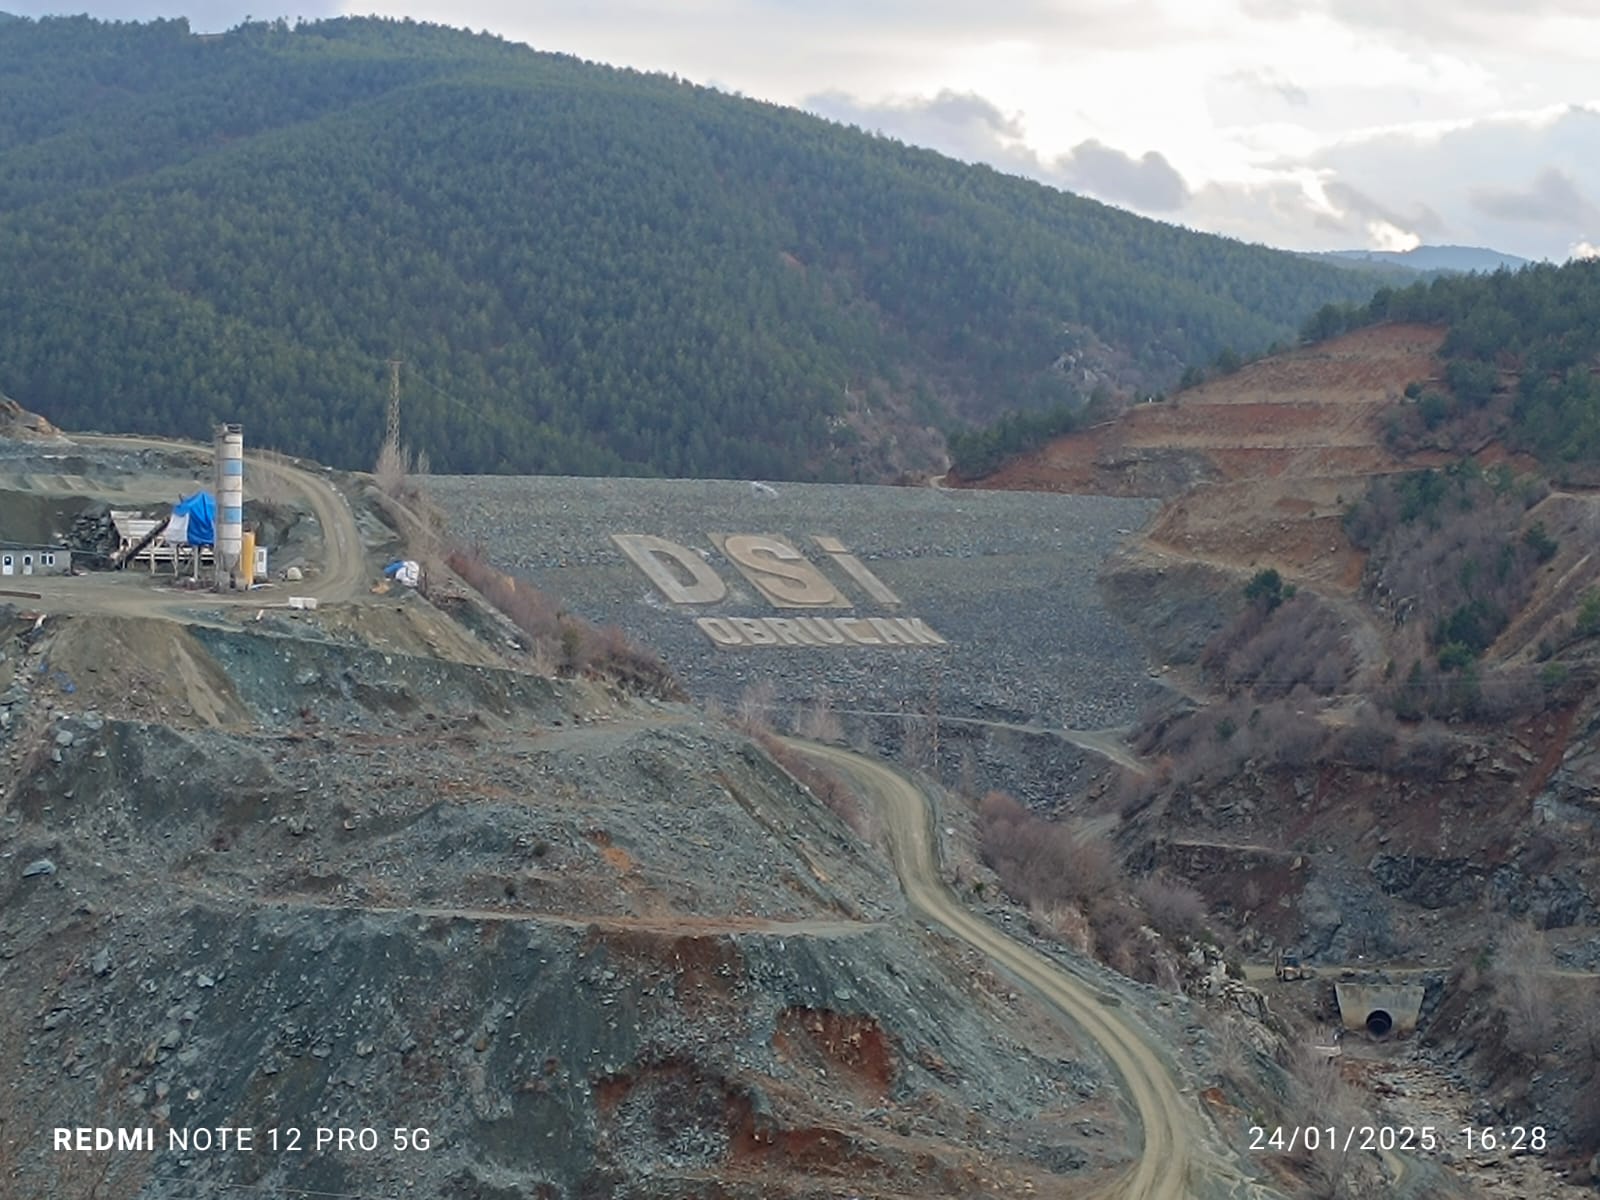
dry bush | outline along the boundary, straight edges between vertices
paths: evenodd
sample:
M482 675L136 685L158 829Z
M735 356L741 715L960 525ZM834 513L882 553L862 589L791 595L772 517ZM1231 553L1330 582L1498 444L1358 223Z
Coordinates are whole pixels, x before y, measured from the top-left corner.
M983 861L998 874L1003 886L1019 903L1049 907L1066 903L1087 907L1114 889L1121 882L1111 849L1102 839L1078 837L1064 826L1036 817L1012 797L992 790L981 801L978 814L978 831Z
M373 470L373 475L379 487L385 494L398 499L403 493L408 475L407 454L393 439L386 439L380 448Z
M1411 775L1424 779L1437 779L1450 760L1455 750L1454 740L1445 728L1436 721L1429 720L1424 722L1402 745L1396 769L1399 773Z
M1539 1057L1552 1045L1558 1022L1552 975L1554 964L1542 933L1525 923L1510 925L1502 934L1491 969L1491 981L1495 1003L1505 1018L1505 1044L1512 1051L1530 1057Z
M1486 672L1479 681L1477 706L1474 715L1485 721L1501 723L1544 711L1548 705L1547 690L1537 677L1520 668Z
M1260 1090L1252 1064L1253 1047L1240 1028L1245 1018L1226 1011L1204 1010L1206 1024L1213 1030L1212 1059L1220 1082L1232 1090L1235 1096L1252 1096Z
M379 450L372 474L381 491L395 500L413 503L425 500L425 490L416 477L428 475L431 471L431 461L426 451L414 451L387 438Z
M246 487L248 496L275 513L285 511L291 507L294 493L283 478L275 471L268 470L252 471L246 465ZM253 457L270 466L292 466L287 456L278 451L266 448L256 448L251 452Z
M535 664L556 664L555 675L588 673L612 679L631 690L668 699L683 699L684 693L658 655L630 640L624 632L614 627L598 628L562 610L550 597L526 581L520 581L497 570L478 553L456 547L444 555L446 565L530 638Z
M1111 801L1119 815L1125 819L1133 817L1150 806L1159 795L1163 781L1157 773L1143 775L1130 771L1118 770L1110 791Z
M1121 974L1147 982L1153 982L1148 946L1141 934L1145 926L1144 913L1133 898L1125 894L1108 892L1102 895L1090 905L1089 919L1094 932L1096 958Z
M1330 739L1329 757L1343 764L1360 769L1377 769L1387 762L1395 747L1396 733L1392 720L1371 703L1363 702L1357 709L1351 723Z
M1258 750L1258 756L1280 765L1295 768L1306 766L1317 760L1327 739L1327 731L1311 710L1309 697L1304 701L1291 697L1288 701L1262 706L1257 717L1248 726L1252 746ZM1309 707L1296 707L1302 703Z
M772 733L771 718L775 703L775 688L769 681L764 680L746 686L741 693L736 706L734 720L735 727L750 736L755 736Z
M767 727L747 731L784 770L803 785L847 826L864 840L871 841L876 837L876 826L856 793L843 779L822 767L784 742Z
M1600 1064L1591 1066L1588 1080L1579 1087L1573 1101L1570 1125L1570 1134L1579 1154L1590 1155L1600 1152Z
M842 744L845 739L843 726L837 714L832 710L830 696L823 690L797 716L794 727L797 736L816 742L835 745Z
M925 712L910 712L901 717L900 759L907 766L915 770L937 774L938 725L936 718Z
M1581 1155L1590 1155L1600 1152L1600 1008L1590 1003L1572 1014L1573 1029L1568 1040L1575 1067L1575 1078L1580 1081L1571 1098L1569 1132L1573 1145Z
M1356 664L1346 621L1314 593L1303 590L1269 611L1256 604L1246 608L1232 623L1212 637L1201 656L1201 664L1218 675L1228 687L1245 689L1261 700L1279 697L1301 684L1324 696L1340 690L1355 671Z
M1030 910L1036 922L1059 941L1086 955L1092 955L1094 948L1094 936L1087 915L1077 906L1069 904L1060 904L1052 906L1033 905Z
M1198 891L1187 883L1160 871L1139 881L1135 887L1135 892L1143 906L1149 924L1165 937L1176 939L1199 937L1207 924L1208 916L1204 900Z
M1299 1045L1293 1049L1287 1066L1288 1086L1284 1107L1277 1123L1286 1128L1348 1129L1370 1120L1371 1103L1365 1095L1342 1076L1339 1058L1324 1058ZM1352 1155L1340 1140L1334 1145L1321 1144L1314 1150L1299 1149L1295 1157L1301 1166L1308 1190L1303 1194L1322 1200L1342 1200L1355 1194Z

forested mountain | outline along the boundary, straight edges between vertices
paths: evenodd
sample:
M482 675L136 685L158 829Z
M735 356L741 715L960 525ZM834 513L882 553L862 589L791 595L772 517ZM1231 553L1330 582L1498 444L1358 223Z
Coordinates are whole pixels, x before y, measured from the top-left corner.
M1187 362L1266 347L1324 304L1370 295L1371 277L1167 225L801 114L656 76L605 68L446 28L367 20L247 25L224 36L193 37L184 21L113 25L78 18L0 23L0 386L66 427L201 433L212 419L243 420L253 441L351 466L370 465L382 433L388 358L404 359L405 437L443 470L833 477L886 474L911 432L1073 402L1097 382L1163 386Z
M1307 324L1304 334L1314 340L1383 321L1425 321L1449 325L1442 351L1448 362L1443 380L1431 385L1419 380L1407 393L1414 402L1392 430L1411 448L1425 446L1469 452L1489 436L1502 436L1512 448L1533 453L1556 477L1590 483L1600 482L1600 260L1589 259L1558 266L1543 264L1512 272L1439 278L1403 289L1380 289L1368 304L1357 307L1326 306Z

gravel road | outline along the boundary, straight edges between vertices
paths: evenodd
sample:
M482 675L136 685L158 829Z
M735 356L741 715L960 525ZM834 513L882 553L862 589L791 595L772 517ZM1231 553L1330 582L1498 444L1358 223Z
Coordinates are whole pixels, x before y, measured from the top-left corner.
M1271 1196L1229 1162L1226 1148L1218 1146L1208 1123L1164 1061L1156 1036L1116 1012L1092 986L977 917L954 900L941 878L932 811L925 796L903 776L871 759L835 748L792 740L791 747L846 773L872 797L888 832L896 870L909 903L917 911L980 951L1032 990L1100 1047L1118 1074L1125 1094L1137 1112L1144 1137L1140 1159L1121 1181L1099 1195L1120 1200L1185 1200L1201 1196L1258 1198Z

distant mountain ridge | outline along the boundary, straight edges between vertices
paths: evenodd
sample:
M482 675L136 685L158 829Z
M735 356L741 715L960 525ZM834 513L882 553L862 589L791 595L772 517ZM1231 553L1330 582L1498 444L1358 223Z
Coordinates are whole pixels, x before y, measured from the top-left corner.
M1337 263L1366 264L1387 267L1397 267L1420 272L1490 272L1503 268L1514 270L1530 265L1530 260L1488 248L1447 245L1422 245L1406 251L1347 250L1316 253L1308 256Z
M190 434L214 420L246 420L255 441L346 466L370 466L381 438L391 359L403 359L404 435L442 470L882 479L941 460L944 428L1081 401L1096 388L1163 388L1190 363L1287 339L1322 304L1367 299L1374 277L1161 223L768 104L440 27L366 19L248 24L221 37L194 38L183 20L124 25L66 18L0 24L0 375L0 386L63 426Z

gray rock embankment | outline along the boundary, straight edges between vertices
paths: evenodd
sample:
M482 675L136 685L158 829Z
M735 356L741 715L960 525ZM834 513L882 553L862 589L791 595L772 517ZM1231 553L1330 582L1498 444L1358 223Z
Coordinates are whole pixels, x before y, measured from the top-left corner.
M1150 501L1057 495L811 484L758 485L733 481L470 477L434 477L428 482L460 540L482 545L496 565L531 579L574 611L596 622L615 624L661 652L694 695L733 704L753 685L767 685L785 714L825 693L841 708L920 711L1101 728L1128 722L1152 691L1139 646L1102 600L1096 581L1101 564L1155 509ZM833 616L919 617L948 642L944 646L717 647L695 624L696 617L793 617L796 611L774 608L708 536L732 531L783 537L839 588L848 607L816 611ZM617 549L611 534L650 534L689 547L724 583L728 592L714 604L674 605ZM836 538L901 600L896 606L877 602L819 548L812 535Z
M697 1196L774 1197L823 1195L844 1177L865 1194L1015 1195L1023 1182L1125 1164L1129 1143L1097 1058L971 959L909 921L888 864L739 735L685 708L620 702L593 687L290 636L203 631L184 642L213 720L161 692L170 720L140 719L150 705L87 714L52 670L33 670L12 745L19 758L0 807L0 996L29 998L0 1011L0 1159L23 1194L86 1194L90 1186L146 1200L225 1186L367 1194ZM85 1124L168 1130L250 1126L260 1139L253 1153L160 1152L78 1160L52 1151L48 1130ZM372 1130L377 1148L315 1146L315 1129ZM71 623L51 621L26 660L53 661ZM429 1150L395 1150L395 1130L428 1130ZM92 679L121 670L109 641ZM308 1151L286 1151L295 1128Z

